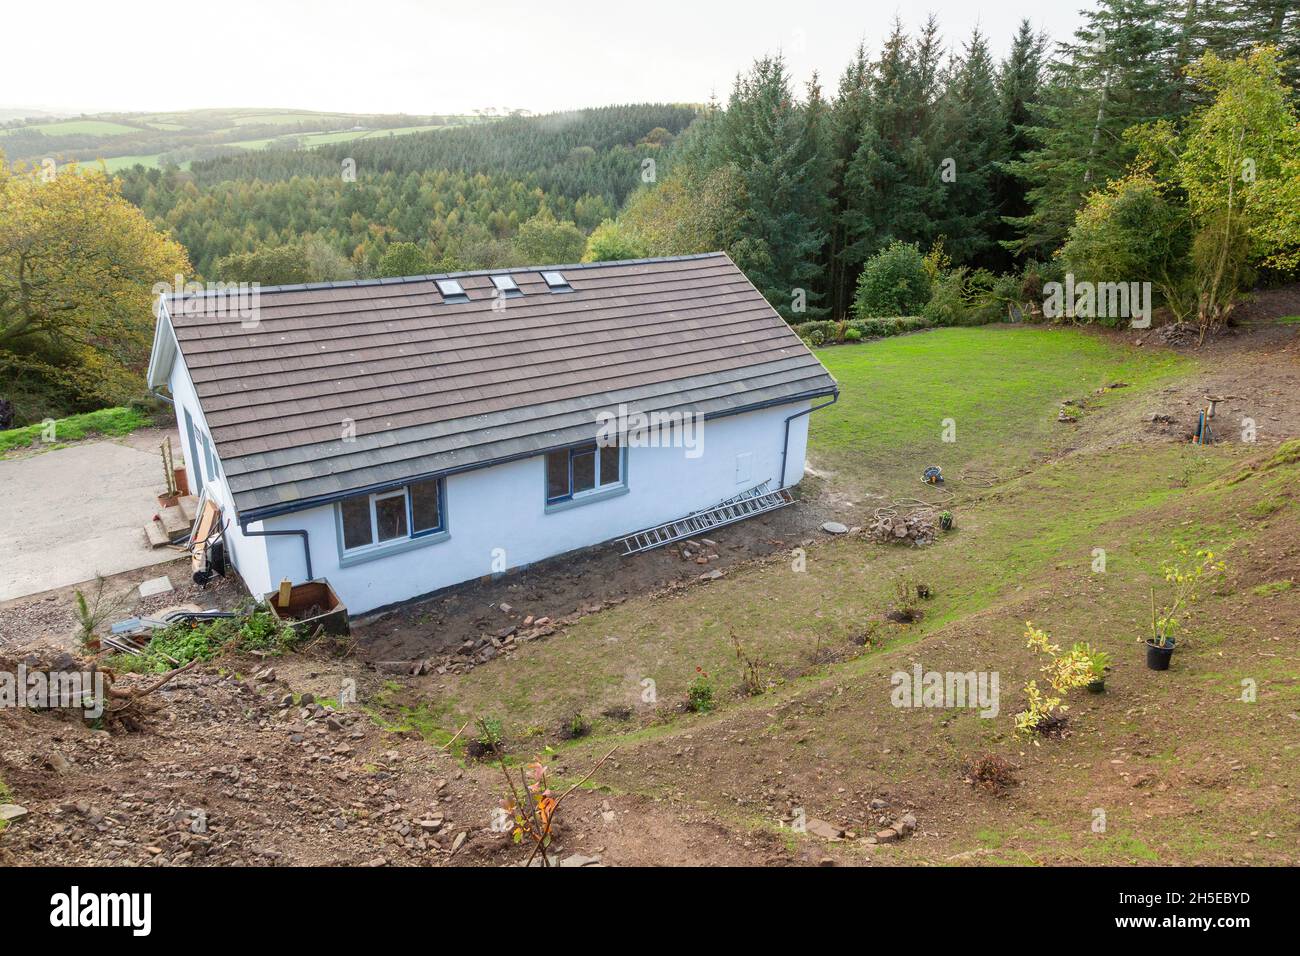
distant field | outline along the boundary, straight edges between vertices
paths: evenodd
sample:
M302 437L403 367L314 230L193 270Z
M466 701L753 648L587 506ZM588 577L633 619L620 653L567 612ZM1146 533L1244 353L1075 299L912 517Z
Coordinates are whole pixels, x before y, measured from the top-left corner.
M90 135L113 136L126 133L139 132L137 128L114 122L88 119L33 124L9 130L0 130L0 135L7 135L18 130L34 130L46 135L54 136L67 135Z
M0 139L11 138L5 149L9 161L31 163L51 155L63 163L76 160L85 166L102 158L111 172L139 165L152 168L184 156L180 166L186 169L194 156L210 156L219 149L307 148L387 135L400 135L454 126L473 121L474 117L432 115L407 117L409 125L393 128L380 127L382 122L393 122L392 116L244 108L203 110L174 113L109 114L48 122L37 120L9 129L0 129Z

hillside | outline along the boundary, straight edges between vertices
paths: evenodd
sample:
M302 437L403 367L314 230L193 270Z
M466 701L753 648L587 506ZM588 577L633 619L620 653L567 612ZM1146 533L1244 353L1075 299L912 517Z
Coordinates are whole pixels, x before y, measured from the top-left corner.
M361 139L375 139L445 128L481 120L473 116L423 116L329 113L289 109L243 108L154 113L99 114L70 118L34 119L20 117L0 118L0 147L10 161L38 162L45 158L86 163L102 160L110 172L138 165L151 169L169 164L186 169L193 161L257 150L306 148Z

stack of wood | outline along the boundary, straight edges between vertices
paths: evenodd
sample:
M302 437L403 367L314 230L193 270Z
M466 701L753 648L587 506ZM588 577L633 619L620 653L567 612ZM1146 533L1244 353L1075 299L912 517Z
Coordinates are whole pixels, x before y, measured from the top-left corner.
M867 536L873 540L882 543L889 543L906 541L915 546L921 546L933 543L937 536L938 522L935 512L930 509L918 509L904 516L893 512L883 512L878 514L866 531Z

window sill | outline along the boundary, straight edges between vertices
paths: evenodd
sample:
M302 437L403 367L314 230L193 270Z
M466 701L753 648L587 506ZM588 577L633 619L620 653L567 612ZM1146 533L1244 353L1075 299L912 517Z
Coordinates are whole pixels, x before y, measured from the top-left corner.
M566 500L545 504L544 513L548 514L563 511L627 494L629 489L625 483L607 489Z
M364 550L340 553L339 568L346 568L400 554L448 540L450 536L448 530L388 543Z

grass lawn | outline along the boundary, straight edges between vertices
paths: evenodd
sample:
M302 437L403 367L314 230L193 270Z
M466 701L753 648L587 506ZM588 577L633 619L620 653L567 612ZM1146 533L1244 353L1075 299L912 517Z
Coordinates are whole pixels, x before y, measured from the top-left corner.
M104 436L120 436L153 424L145 413L132 408L116 407L71 416L53 421L51 446L81 439L93 434ZM46 426L41 423L0 431L0 456L12 450L38 445L45 441Z
M1052 446L1060 429L1051 413L1062 399L1089 397L1096 388L1120 381L1138 389L1187 370L1190 362L1171 353L1140 352L1073 329L1003 326L969 328L944 328L857 345L826 347L816 353L842 386L839 403L814 415L808 452L815 466L834 470L838 481L849 487L912 494L922 487L916 461L941 466L946 476L957 476L964 470L995 470L1006 476L1023 468ZM944 420L955 424L955 442L944 442Z

